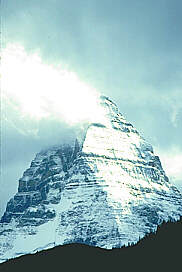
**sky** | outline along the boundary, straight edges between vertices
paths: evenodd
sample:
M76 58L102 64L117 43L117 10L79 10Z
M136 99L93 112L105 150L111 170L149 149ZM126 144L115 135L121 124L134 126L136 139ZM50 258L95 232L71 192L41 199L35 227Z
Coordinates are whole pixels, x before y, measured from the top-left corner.
M94 98L99 93L103 93L111 98L118 106L125 118L133 124L144 138L153 145L155 153L159 155L164 169L172 182L182 189L182 53L181 16L182 0L113 0L41 0L1 0L1 31L2 67L4 78L2 87L7 88L6 99L2 96L1 141L1 158L0 215L8 199L17 191L18 181L34 157L42 148L68 140L67 135L74 135L76 125L81 116L89 114L95 106ZM48 100L41 99L45 93Z

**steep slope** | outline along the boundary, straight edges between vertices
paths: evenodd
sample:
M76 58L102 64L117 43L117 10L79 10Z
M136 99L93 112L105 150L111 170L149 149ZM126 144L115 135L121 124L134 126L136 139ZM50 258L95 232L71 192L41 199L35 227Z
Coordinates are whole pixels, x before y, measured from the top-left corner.
M102 114L98 118L97 123L89 123L81 140L74 139L73 144L56 147L39 153L32 162L30 168L24 172L23 176L19 181L18 193L8 202L6 211L1 220L0 229L0 263L10 258L63 244L74 243L83 243L109 249L135 243L149 232L156 230L157 226L164 221L173 220L179 220L182 215L182 197L179 191L171 185L162 168L159 158L154 154L151 146L143 139L132 125L126 121L119 112L117 107L109 98L102 96L100 100Z

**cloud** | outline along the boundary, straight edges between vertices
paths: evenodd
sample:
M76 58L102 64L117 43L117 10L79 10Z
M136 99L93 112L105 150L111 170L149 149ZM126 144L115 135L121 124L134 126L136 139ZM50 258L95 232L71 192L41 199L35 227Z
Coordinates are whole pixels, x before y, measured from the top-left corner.
M32 54L28 54L22 46L15 44L9 44L2 52L2 87L4 96L4 100L9 100L9 104L16 106L23 117L27 117L38 120L53 117L62 120L72 125L73 124L82 121L87 121L95 117L99 110L99 106L96 98L100 95L97 91L90 87L78 78L76 74L61 67L61 65L57 66L49 65L45 64L37 53Z
M171 121L175 128L176 128L181 120L180 115L182 112L182 105L181 101L182 97L181 89L176 89L178 90L173 89L173 90L169 95L164 97L164 101L168 104L169 108Z
M157 148L156 147L157 152L159 155L164 169L171 182L175 185L182 191L182 150L179 146L173 145L170 149L166 150L157 150Z

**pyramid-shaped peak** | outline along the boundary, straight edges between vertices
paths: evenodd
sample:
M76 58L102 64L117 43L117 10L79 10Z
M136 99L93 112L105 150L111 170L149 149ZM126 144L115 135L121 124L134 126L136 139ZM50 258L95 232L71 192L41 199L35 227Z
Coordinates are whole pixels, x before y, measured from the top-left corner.
M83 243L104 248L112 248L135 243L149 232L154 231L164 221L179 220L182 215L182 197L179 191L170 183L163 170L158 156L154 154L152 146L145 141L131 124L125 120L115 104L107 96L100 96L100 114L96 120L84 128L84 134L78 142L75 138L72 145L62 145L38 154L19 181L18 193L8 202L6 211L1 220L0 227L0 262L24 254L31 253L58 245L73 243Z

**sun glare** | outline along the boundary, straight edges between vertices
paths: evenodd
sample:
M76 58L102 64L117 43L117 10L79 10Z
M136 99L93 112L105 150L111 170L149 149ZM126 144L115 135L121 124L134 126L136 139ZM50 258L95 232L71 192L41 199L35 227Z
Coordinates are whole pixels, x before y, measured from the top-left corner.
M79 79L75 73L53 66L44 63L38 54L28 54L21 45L9 44L2 52L2 96L15 102L17 104L22 115L26 115L39 120L46 117L51 116L62 119L70 124L74 124L81 121L94 120L99 113L100 108L97 101L99 94L95 89L90 87Z

